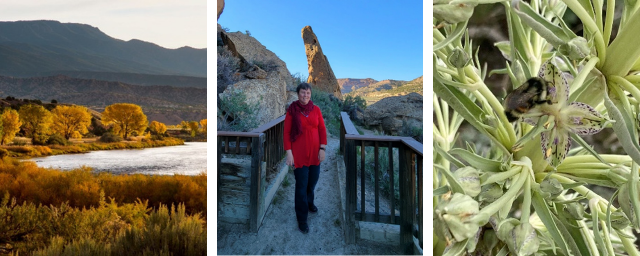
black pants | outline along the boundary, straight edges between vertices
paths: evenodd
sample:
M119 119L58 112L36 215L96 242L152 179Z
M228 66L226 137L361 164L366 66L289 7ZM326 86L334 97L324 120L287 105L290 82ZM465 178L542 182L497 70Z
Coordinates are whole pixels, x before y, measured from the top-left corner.
M320 169L319 165L314 165L310 166L304 166L301 168L296 168L294 171L296 181L295 194L295 209L296 213L297 221L306 223L309 210L309 207L314 205L314 190L319 178Z

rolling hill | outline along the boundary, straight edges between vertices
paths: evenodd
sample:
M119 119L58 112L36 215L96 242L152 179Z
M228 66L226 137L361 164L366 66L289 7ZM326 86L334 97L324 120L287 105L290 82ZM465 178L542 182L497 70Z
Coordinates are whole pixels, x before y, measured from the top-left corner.
M383 80L369 85L364 87L359 88L346 94L346 95L357 96L363 97L367 102L367 105L370 105L384 98L394 96L399 96L408 94L412 92L416 92L422 95L423 93L423 76L410 81L392 80Z

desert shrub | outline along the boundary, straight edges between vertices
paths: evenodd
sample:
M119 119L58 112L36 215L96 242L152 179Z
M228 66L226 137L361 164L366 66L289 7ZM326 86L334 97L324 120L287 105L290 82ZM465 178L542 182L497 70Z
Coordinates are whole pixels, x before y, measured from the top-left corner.
M32 144L35 145L47 145L47 142L50 136L48 134L44 133L37 133L35 134L34 134L32 139L31 140Z
M340 100L331 94L323 91L317 90L313 90L311 99L315 105L316 105L321 109L325 124L328 132L334 135L339 135L340 131L340 116L341 104Z
M54 134L50 136L49 137L46 143L48 145L64 145L62 146L69 144L69 141L62 136L58 134Z
M423 131L422 124L418 122L414 121L409 121L403 120L403 124L401 129L399 132L399 136L411 137L418 141L422 143L423 137Z
M267 72L269 72L276 71L279 66L277 62L276 64L276 61L272 59L269 59L265 61L257 61L255 60L254 59L253 64L257 66L263 70Z
M119 142L123 140L122 137L119 136L115 134L108 132L102 135L99 140L101 142L110 143L115 142Z
M294 85L296 85L296 86L301 83L306 82L307 82L308 78L308 77L305 76L298 72L298 73L293 74L292 76L294 80Z
M354 97L350 95L346 95L344 99L341 110L345 112L350 116L351 120L355 122L356 123L361 124L360 121L363 121L357 118L357 112L364 112L367 106L366 100L360 96L356 96Z
M12 144L12 145L19 146L24 146L28 144L28 139L20 138L14 138Z
M227 85L232 84L239 80L239 76L235 75L240 68L240 59L234 56L232 52L228 50L226 46L223 47L218 47L217 56L217 79L218 87L222 87L226 88Z
M241 131L245 132L255 128L258 126L257 114L259 109L259 103L252 104L248 104L246 100L246 94L241 91L232 91L228 96L220 98L218 102L219 105L217 114L218 120L218 130L235 131Z

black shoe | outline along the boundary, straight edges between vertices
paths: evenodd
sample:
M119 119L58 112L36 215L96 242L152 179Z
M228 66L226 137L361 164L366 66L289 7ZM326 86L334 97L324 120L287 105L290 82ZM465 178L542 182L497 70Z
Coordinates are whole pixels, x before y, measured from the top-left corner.
M309 208L309 212L313 213L317 213L318 212L318 208L314 205L311 205Z
M299 228L299 229L303 234L307 234L309 232L309 228L306 222L304 223L299 222L298 224Z

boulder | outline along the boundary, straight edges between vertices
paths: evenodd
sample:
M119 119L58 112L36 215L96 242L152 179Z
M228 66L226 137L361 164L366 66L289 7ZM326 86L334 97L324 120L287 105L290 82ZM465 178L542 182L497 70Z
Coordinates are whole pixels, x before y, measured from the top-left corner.
M304 42L308 65L309 74L307 82L315 86L315 88L331 93L338 98L342 100L342 94L337 80L334 74L327 58L323 53L323 52L317 37L310 26L305 26L302 30L302 37Z
M264 124L284 114L285 114L285 107L287 103L286 84L285 80L276 72L269 72L265 79L250 79L242 80L228 87L223 93L219 94L219 98L223 99L230 96L231 94L240 92L245 94L247 104L252 105L258 104L258 112L256 117L258 121L258 125Z
M378 127L388 134L397 134L402 129L403 121L407 123L422 123L423 119L422 109L423 107L423 96L417 93L411 93L403 96L387 97L367 107L364 113L364 120L366 125L372 127Z

